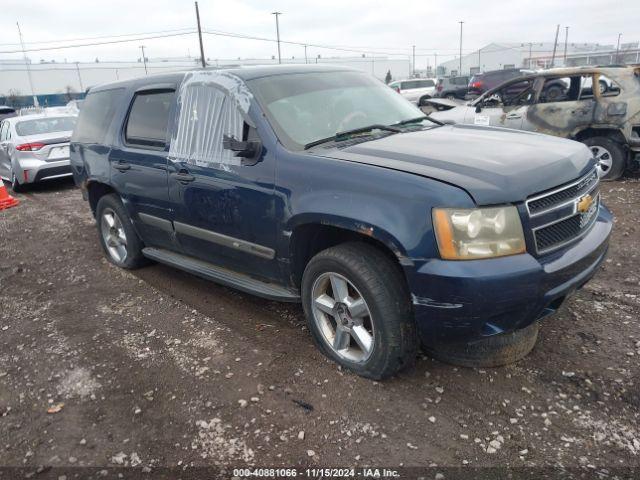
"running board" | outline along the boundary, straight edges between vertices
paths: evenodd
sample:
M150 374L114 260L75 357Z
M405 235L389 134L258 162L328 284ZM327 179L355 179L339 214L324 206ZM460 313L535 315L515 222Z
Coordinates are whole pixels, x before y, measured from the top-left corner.
M148 247L141 250L144 256L155 261L180 269L214 282L271 300L290 302L300 302L300 297L298 293L281 286L261 281L245 275L184 255L161 249Z

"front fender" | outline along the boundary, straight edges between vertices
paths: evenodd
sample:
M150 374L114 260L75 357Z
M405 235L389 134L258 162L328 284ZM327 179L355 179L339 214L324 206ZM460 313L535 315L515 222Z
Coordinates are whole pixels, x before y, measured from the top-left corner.
M462 189L433 179L393 169L319 156L309 153L289 152L282 148L278 153L278 163L276 189L281 196L283 205L281 227L285 243L297 226L308 224L322 224L334 226L370 236L381 242L394 252L404 264L411 259L433 258L437 253L431 220L431 208L439 206L470 208L474 206L472 198Z

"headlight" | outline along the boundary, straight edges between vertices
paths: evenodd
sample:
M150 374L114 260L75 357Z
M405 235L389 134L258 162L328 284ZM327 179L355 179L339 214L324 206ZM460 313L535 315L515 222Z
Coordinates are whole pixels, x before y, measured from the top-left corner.
M435 208L432 212L434 228L441 257L448 260L462 260L486 258L520 254L526 252L525 243L521 221L516 207L512 206L469 209Z

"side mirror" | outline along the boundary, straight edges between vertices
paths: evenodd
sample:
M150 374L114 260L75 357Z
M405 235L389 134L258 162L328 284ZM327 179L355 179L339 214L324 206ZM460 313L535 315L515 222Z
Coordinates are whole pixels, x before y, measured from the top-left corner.
M242 157L242 165L249 166L254 165L257 163L262 151L262 144L258 141L242 141L238 140L233 136L225 135L223 137L223 148L235 152L235 157Z
M480 113L482 110L482 104L480 103L478 103L475 108L475 113Z

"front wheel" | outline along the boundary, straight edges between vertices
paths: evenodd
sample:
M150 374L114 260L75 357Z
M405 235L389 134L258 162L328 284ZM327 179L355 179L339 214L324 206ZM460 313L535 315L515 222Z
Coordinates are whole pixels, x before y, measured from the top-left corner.
M585 139L583 143L588 146L597 162L597 169L601 180L606 181L616 180L620 178L624 172L626 165L626 154L623 148L620 144L609 138L602 136L596 136Z
M386 255L376 248L364 243L347 243L323 251L312 258L305 270L302 282L302 299L308 325L315 342L323 353L340 365L366 378L381 379L391 376L415 362L418 340L409 295L401 272Z

